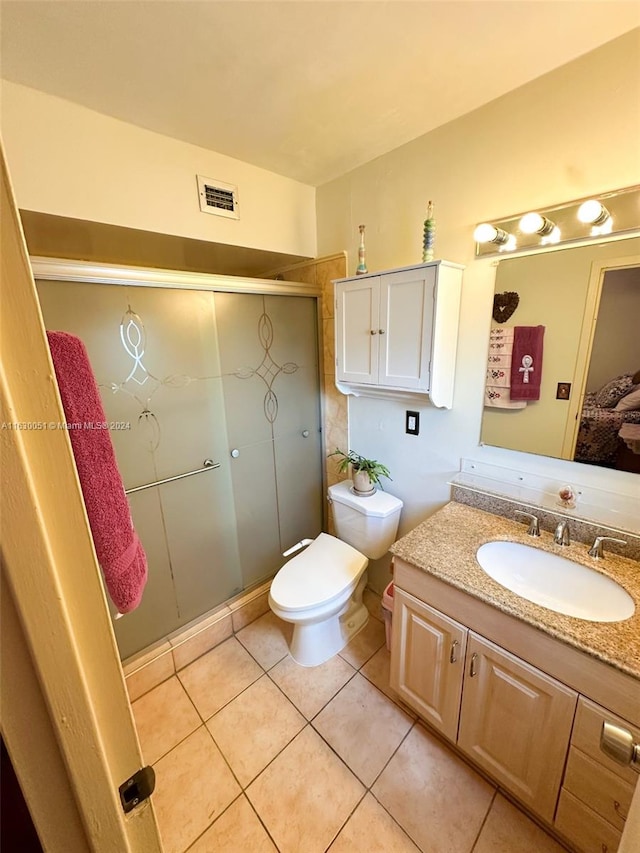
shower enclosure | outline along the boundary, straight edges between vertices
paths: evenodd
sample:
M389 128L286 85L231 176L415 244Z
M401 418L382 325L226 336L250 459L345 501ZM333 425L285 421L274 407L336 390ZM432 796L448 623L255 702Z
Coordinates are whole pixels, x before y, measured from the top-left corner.
M282 552L304 537L315 537L322 529L323 492L316 290L305 285L168 272L115 269L98 275L80 269L66 276L73 263L35 263L37 286L46 329L67 331L83 339L97 380L135 526L148 557L149 577L141 606L113 623L121 656L125 658L187 624L239 592L272 576L282 563Z

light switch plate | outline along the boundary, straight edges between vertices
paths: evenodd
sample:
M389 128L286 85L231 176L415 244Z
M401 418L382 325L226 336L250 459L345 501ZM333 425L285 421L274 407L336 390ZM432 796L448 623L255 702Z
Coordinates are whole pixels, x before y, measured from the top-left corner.
M419 435L419 412L415 411L410 411L406 410L406 433L414 435Z

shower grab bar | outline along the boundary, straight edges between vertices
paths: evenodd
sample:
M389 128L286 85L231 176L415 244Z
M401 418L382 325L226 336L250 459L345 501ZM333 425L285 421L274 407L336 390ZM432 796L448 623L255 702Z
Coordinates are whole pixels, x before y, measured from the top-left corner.
M127 495L175 481L198 474L220 468L221 463L215 463L210 459L204 459L203 467L177 475L159 480L136 487L125 490L125 494Z

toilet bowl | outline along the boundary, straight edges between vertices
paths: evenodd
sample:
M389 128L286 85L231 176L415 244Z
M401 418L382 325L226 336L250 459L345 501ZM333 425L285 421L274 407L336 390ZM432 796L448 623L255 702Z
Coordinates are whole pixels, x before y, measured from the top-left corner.
M400 500L381 491L365 498L353 494L351 480L329 487L328 494L337 534L340 538L322 533L304 550L283 566L272 581L269 597L270 608L278 617L294 625L290 648L291 656L302 666L317 666L338 653L367 623L369 614L362 599L367 580L366 569L370 558L376 559L384 555L395 538L402 504Z

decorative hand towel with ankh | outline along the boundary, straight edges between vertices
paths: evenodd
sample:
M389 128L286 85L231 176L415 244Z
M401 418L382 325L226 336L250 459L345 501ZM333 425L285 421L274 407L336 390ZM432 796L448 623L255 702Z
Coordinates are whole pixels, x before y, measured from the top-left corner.
M537 401L540 397L540 389L542 373L544 326L515 326L514 331L511 370L510 397L511 401Z

